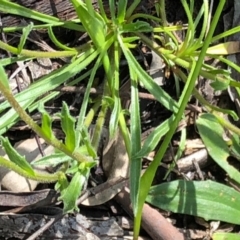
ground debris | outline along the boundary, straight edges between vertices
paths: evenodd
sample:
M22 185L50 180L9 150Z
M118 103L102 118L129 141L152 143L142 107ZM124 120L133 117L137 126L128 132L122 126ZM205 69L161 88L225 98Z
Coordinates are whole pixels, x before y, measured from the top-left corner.
M89 220L81 214L76 214L76 216L71 216L67 215L59 221L55 223L46 230L41 236L37 238L42 240L47 239L72 239L91 240L106 239L119 238L123 239L124 233L123 229L119 225L114 217L106 218L108 219ZM0 215L0 239L7 239L11 238L20 239L25 239L47 223L52 217L40 214L23 214L19 215Z

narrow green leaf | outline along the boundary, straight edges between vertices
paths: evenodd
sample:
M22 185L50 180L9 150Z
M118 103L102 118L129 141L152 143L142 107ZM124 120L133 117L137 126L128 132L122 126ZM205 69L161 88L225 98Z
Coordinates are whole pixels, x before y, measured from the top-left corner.
M17 57L12 57L8 58L0 59L0 65L4 66L8 66L9 65L17 62L18 61L29 61L34 58L30 58L25 56L19 56Z
M114 44L114 62L113 67L114 77L111 82L111 86L113 86L112 93L112 95L114 99L114 106L111 115L109 125L109 131L111 139L116 133L118 128L118 125L121 108L121 103L119 95L119 64L120 54L119 45L117 41L115 41Z
M230 154L234 154L232 155L238 160L240 160L240 139L238 135L237 134L233 134L231 139L232 143L232 144L229 149L230 150Z
M130 18L133 13L136 9L141 1L142 0L134 0L128 8L126 14L126 19Z
M10 90L10 88L8 78L6 73L2 65L0 63L0 79L3 83L5 87L6 88Z
M178 109L178 105L171 96L170 96L159 86L154 82L152 78L148 75L146 71L142 69L142 68L135 58L131 52L125 45L122 39L119 35L118 39L124 54L128 62L128 66L129 65L136 70L134 71L137 73L139 80L143 85L163 106L177 114Z
M208 151L208 152L214 161L222 168L226 171L230 178L231 178L240 183L240 174L238 170L228 163L227 158L228 158L230 154L229 152L229 148L227 144L223 139L224 131L223 127L220 125L217 119L214 115L207 113L206 114L202 114L197 120L196 122L198 130L203 141Z
M125 37L123 40L124 43L128 43L135 42L139 40L139 37L135 36L131 37Z
M102 16L95 11L92 11L94 10L89 11L90 7L87 8L85 3L83 1L79 0L71 0L72 3L82 24L91 38L95 46L101 49L105 45L106 25L105 20L101 17Z
M83 142L85 148L86 146L87 151L87 155L88 153L94 160L97 156L97 154L94 148L91 143L90 135L87 130L86 127L83 127L82 132L82 139L81 139Z
M168 132L171 125L174 119L174 116L171 116L170 118L166 120L152 131L144 142L144 143L141 149L137 154L135 157L139 158L143 158L143 157L148 155L151 151L153 151L163 136Z
M1 0L0 9L2 11L5 13L8 13L23 16L21 17L26 17L28 18L37 20L52 23L50 22L55 22L59 21L58 18L45 14L43 14L27 8L16 3L11 2L7 0Z
M115 15L116 9L115 4L115 0L109 0L109 7L110 11L111 19L114 21L116 17Z
M28 18L37 20L43 22L52 24L50 23L62 23L62 26L71 29L78 31L80 31L83 29L79 25L73 22L66 22L62 21L59 19L48 14L44 14L30 9L20 5L16 3L11 2L8 0L1 0L0 7L0 11L5 13L9 13L15 15Z
M69 51L73 51L76 49L68 47L60 42L57 38L56 38L51 26L49 27L48 28L48 35L51 40L58 48Z
M90 49L73 62L61 68L56 70L45 76L41 78L37 81L32 84L29 88L15 95L15 97L19 103L26 100L31 99L35 100L38 97L54 89L61 84L78 73L80 71L83 69L97 57L98 53L98 52L92 49ZM0 104L0 111L4 110L10 106L8 102L3 102L5 103Z
M55 138L54 137L54 135L52 129L52 120L50 116L45 110L43 105L41 103L38 109L39 111L42 115L42 121L41 126L42 130L49 139Z
M75 133L76 135L75 126L75 122L76 122L75 118L70 115L70 112L67 104L65 103L67 102L63 102L63 104L61 114L61 127L65 134L65 144L67 148L71 151L75 151L74 150L76 146L76 138Z
M109 134L111 138L116 134L118 128L118 124L120 112L121 108L120 101L119 97L115 97L114 106L113 110L112 111L109 123Z
M196 216L201 217L207 220L218 220L235 224L240 224L240 218L236 217L240 215L240 210L239 206L240 198L240 193L232 188L209 180L200 182L194 181L177 180L170 182L151 187L146 201L151 204L159 208L177 213L187 214Z
M201 65L200 62L197 65L195 61L193 61L193 64L187 80L181 96L179 102L180 102L179 109L168 132L165 137L161 146L157 152L153 160L146 170L143 174L140 181L141 185L139 201L139 204L143 207L145 199L146 199L148 192L150 188L158 167L165 153L175 131L182 117L188 101L193 89L194 89L195 82L197 78L196 76L198 70L200 69L196 67ZM142 214L138 211L138 215ZM140 226L140 222L138 222L138 226Z
M31 165L36 166L43 166L41 165L48 166L58 166L56 165L61 164L69 161L72 160L69 156L63 153L57 153L46 156L45 156L40 159L36 160L32 162L31 161Z
M63 212L66 213L72 213L74 210L79 211L79 209L77 205L76 206L76 201L79 196L81 192L81 188L82 188L80 180L81 180L81 174L78 170L78 172L76 172L72 179L70 183L67 187L63 192L59 199L63 201L64 207Z
M212 239L215 240L239 240L240 238L239 232L238 234L236 233L231 233L221 232L217 232L213 234Z
M77 123L76 130L76 146L79 146L80 140L81 131L84 124L86 113L86 112L88 105L90 92L93 82L94 81L96 72L101 65L103 56L106 55L107 50L112 43L112 40L114 39L109 39L103 47L103 50L99 56L91 71L91 73L87 86L84 96L83 102L81 107Z
M124 22L125 18L127 5L128 1L126 0L120 0L122 1L118 1L118 13L117 15L119 23L120 23Z
M1 136L0 135L1 142L4 149L9 158L9 160L16 164L17 165L25 171L31 176L35 176L34 170L33 169L24 156L22 156L13 148L8 139L9 138L5 138Z
M107 10L105 6L105 3L103 3L103 0L98 0L97 3L98 1L99 11L99 12L101 16L104 20L106 22L108 22L109 21L105 11Z
M32 30L33 28L33 23L31 22L30 24L22 29L22 33L19 44L18 45L18 54L20 54L22 50L23 49L26 42L27 38Z
M194 43L195 39L195 35L194 37L195 32L195 28L193 20L193 17L189 8L189 3L186 2L188 1L182 0L181 1L183 6L188 19L188 25L187 32L185 38L185 39L178 54L179 54L180 57L180 52L183 55L185 53L189 46L190 46Z
M131 200L133 207L134 216L136 216L139 207L138 203L139 197L140 181L142 165L141 158L137 157L139 158L134 157L136 154L141 148L141 132L140 109L139 105L138 84L138 78L136 72L135 74L135 69L133 69L130 65L129 70L130 70L131 86L131 123L130 127L131 135L131 148L130 171L130 194Z

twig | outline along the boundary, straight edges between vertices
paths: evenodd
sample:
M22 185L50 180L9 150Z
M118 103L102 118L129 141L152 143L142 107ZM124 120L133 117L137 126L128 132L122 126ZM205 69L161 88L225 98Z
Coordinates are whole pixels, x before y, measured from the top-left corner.
M64 214L60 214L53 217L53 218L42 227L36 231L36 232L26 239L27 240L34 240L38 237L51 226L56 222L58 221L65 216Z

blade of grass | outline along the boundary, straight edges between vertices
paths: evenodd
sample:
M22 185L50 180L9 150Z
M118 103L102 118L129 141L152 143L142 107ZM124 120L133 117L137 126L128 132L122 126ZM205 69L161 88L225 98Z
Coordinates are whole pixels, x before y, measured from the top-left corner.
M131 148L130 169L130 194L134 215L138 214L137 213L138 208L138 204L140 181L141 171L142 167L141 158L137 157L138 158L134 157L138 151L139 152L141 148L141 132L140 111L139 103L138 86L138 77L134 69L130 66L131 88L131 123L130 127L131 133Z
M121 103L119 95L119 68L120 56L120 52L119 45L117 41L115 41L114 44L114 54L113 59L114 57L113 63L113 67L114 77L112 80L112 84L114 87L111 92L114 100L114 106L111 115L109 124L110 126L109 127L110 137L112 137L116 134L118 126L119 119L119 115L121 111Z
M37 20L42 22L49 23L53 23L53 24L57 22L63 23L63 27L64 26L66 22L62 21L59 19L55 17L32 10L22 6L16 3L11 2L7 0L1 0L0 5L0 11L11 14L15 15L19 15L19 16ZM68 22L67 24L68 28L74 30L78 31L82 31L82 27L72 22Z
M178 105L162 88L156 84L150 76L144 71L135 58L131 52L126 46L123 42L122 38L119 35L118 39L123 52L127 60L129 65L134 68L137 75L138 75L139 81L141 81L144 86L161 104L168 109L176 113L178 110Z
M77 123L76 128L77 133L76 134L76 145L77 147L80 143L81 130L83 125L84 125L84 121L85 119L88 102L88 99L90 94L90 90L97 70L102 63L105 54L106 55L107 50L112 43L113 42L113 38L110 38L106 43L105 41L105 46L103 46L103 50L99 56L91 72L90 78L84 95L83 104L82 104ZM98 53L100 50L99 48Z

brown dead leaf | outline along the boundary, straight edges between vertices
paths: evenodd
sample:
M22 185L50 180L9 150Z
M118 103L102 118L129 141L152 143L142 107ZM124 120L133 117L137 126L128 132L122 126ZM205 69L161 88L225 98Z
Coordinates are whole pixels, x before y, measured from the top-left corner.
M116 194L119 193L126 184L127 180L121 177L117 177L119 178L114 178L110 179L106 182L97 186L90 190L94 195L89 197L81 203L82 205L89 206L93 206L100 205L106 202L115 197Z
M103 204L111 199L122 190L123 186L125 186L127 180L123 180L128 177L129 165L129 159L126 150L123 138L120 132L116 136L116 140L112 144L106 153L104 153L103 160L103 169L108 178L107 182L97 187L104 187L102 191L93 193L96 195L87 198L82 204L92 206Z

